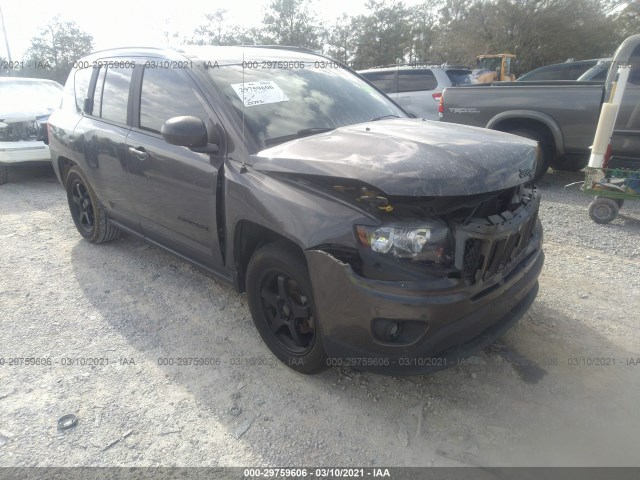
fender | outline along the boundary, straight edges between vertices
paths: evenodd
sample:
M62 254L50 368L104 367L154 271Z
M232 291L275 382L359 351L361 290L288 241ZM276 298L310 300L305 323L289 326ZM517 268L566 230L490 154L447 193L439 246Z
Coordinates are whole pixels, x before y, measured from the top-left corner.
M505 120L524 119L529 119L538 121L547 126L553 135L557 154L560 155L564 154L564 144L563 135L559 125L551 116L542 112L530 110L513 110L511 111L503 112L493 117L487 124L485 128L494 129L496 125Z

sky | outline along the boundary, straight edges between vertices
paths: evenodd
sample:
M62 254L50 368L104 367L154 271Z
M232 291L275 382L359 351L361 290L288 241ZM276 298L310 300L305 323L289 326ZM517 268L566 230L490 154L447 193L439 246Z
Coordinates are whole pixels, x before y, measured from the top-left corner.
M165 32L180 32L179 38L190 36L197 27L204 23L204 14L223 8L228 10L230 23L251 27L260 24L269 0L244 0L226 1L180 0L173 2L165 2L149 0L109 0L105 2L86 0L0 0L12 60L19 60L30 45L30 41L49 20L58 14L62 20L75 21L81 28L93 36L96 50L124 46L176 46L180 41L172 38L168 43ZM332 22L344 13L356 15L366 12L365 0L316 0L316 11L323 22ZM0 56L7 57L4 39L4 34L0 33ZM404 0L405 5L419 4L424 0Z

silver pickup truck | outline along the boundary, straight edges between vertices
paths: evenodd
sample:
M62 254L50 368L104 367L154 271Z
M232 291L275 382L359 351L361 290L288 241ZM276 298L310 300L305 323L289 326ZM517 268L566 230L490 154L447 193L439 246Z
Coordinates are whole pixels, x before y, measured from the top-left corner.
M446 88L441 98L439 112L441 121L450 122L498 130L537 140L543 152L542 160L537 167L535 177L540 178L550 166L556 169L574 171L580 170L587 165L602 104L619 68L632 68L612 138L612 164L640 169L640 35L634 35L623 42L611 63L610 71L606 83L569 81L529 82L501 82L490 84Z

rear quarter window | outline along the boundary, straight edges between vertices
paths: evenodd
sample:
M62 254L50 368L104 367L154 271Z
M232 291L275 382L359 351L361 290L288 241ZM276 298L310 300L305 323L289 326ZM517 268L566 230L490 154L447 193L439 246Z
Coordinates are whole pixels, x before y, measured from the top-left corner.
M470 70L460 69L462 70L447 70L446 73L452 84L452 86L467 85L477 83L477 81Z
M436 77L431 70L408 70L406 71L400 71L398 77L398 92L408 92L417 91L432 90L436 88L438 84Z
M89 96L89 87L93 72L93 68L83 68L75 71L73 79L76 110L79 112L83 111L84 101Z

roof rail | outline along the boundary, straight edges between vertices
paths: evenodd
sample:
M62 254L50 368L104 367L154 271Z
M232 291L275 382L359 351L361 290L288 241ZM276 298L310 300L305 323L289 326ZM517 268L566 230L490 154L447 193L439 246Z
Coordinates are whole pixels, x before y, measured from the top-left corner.
M410 63L403 63L384 65L372 67L370 69L387 68L407 67L432 68L450 68L471 69L471 67L462 65L449 64L445 62L443 63L438 63L426 61L418 61Z
M296 46L276 45L240 45L244 47L257 48L267 48L283 50L299 51L303 52L312 53L318 53L308 48Z

